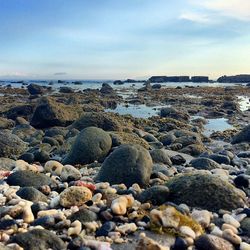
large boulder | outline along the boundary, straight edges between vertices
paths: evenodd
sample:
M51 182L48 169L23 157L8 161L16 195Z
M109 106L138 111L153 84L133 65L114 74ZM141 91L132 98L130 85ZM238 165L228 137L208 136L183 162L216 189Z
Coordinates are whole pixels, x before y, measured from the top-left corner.
M34 109L33 105L27 104L23 105L19 105L11 108L7 111L5 112L5 116L6 115L8 119L12 119L14 120L18 117L22 117L27 118L33 114Z
M0 157L4 157L9 158L16 157L20 156L23 152L25 152L27 148L27 144L23 141L17 136L6 132L1 131L0 134Z
M232 144L234 144L244 142L250 142L250 125L249 125L245 127L238 133L232 138Z
M120 131L121 129L121 124L113 117L106 113L96 112L86 112L77 120L73 123L71 127L76 129L81 130L87 127L93 126L96 127L101 128L106 131Z
M63 161L64 164L85 164L94 162L96 160L100 160L106 156L110 150L112 145L112 141L110 135L102 129L94 127L88 127L81 131L79 135L77 136L75 141L69 153Z
M78 119L81 111L76 108L76 107L59 103L54 100L50 98L41 98L40 102L36 108L31 120L30 124L36 128L46 128L54 126L65 126L69 125L75 121L77 119Z
M245 206L245 198L242 192L236 188L228 182L216 176L210 174L200 173L194 173L190 174L182 174L173 178L167 182L167 186L170 191L170 200L178 204L184 203L192 207L196 207L213 211L218 211L219 209L232 210L241 207Z
M114 92L113 88L107 83L103 83L102 85L102 89L101 87L100 92L103 94L113 94Z
M26 250L45 250L49 249L58 250L66 250L66 246L64 242L54 233L44 229L34 229L28 232L18 234L11 238L10 242L12 243L16 243L22 247Z
M152 159L148 151L144 148L138 145L123 145L120 146L106 158L97 177L97 180L103 182L108 182L112 184L116 184L123 183L128 187L137 182L140 186L146 186L149 182L150 177L152 170Z

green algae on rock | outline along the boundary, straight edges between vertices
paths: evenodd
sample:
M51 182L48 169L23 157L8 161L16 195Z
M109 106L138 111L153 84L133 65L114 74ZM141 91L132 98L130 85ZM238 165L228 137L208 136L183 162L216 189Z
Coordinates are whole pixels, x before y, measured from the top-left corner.
M192 207L194 207L211 210L212 211L217 211L220 209L232 210L241 207L245 206L245 197L241 191L236 188L228 182L216 176L210 174L198 173L194 173L190 174L181 174L173 178L169 181L166 184L170 191L170 195L169 199L177 204L184 203Z

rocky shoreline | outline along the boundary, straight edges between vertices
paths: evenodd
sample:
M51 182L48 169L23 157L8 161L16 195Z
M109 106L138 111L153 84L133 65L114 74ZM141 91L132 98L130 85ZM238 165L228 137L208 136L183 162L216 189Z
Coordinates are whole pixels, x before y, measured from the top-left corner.
M250 250L250 211L249 207L250 155L250 109L240 107L240 97L250 98L250 88L246 86L213 87L203 86L185 86L173 88L148 83L142 88L116 89L106 83L99 89L86 89L82 91L64 85L57 91L51 86L41 86L33 84L20 88L0 87L0 243L0 249L6 250L15 249L55 249L100 250L115 249L204 250ZM107 109L116 109L117 105L145 105L153 108L157 106L162 107L154 117L140 118L131 115L121 115L114 112L106 112ZM208 136L204 134L206 124L210 118L226 118L233 128L225 131L215 131Z

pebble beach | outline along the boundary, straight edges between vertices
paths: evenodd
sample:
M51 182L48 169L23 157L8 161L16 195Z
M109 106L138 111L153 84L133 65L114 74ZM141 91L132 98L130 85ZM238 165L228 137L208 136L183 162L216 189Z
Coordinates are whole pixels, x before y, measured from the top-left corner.
M3 82L0 86L0 250L67 250L112 250L250 250L250 214L249 201L250 187L250 87L246 85L226 84L164 84L145 82L136 83L106 82L86 85L80 81L68 83L63 81L34 83L26 82Z

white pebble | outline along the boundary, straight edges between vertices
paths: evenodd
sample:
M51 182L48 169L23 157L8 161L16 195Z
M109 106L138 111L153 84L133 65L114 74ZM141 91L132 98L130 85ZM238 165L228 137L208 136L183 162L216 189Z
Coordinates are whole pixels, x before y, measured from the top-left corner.
M244 242L243 241L240 245L240 250L250 250L250 244L248 244Z
M232 230L228 229L227 229L223 231L222 237L227 240L234 244L239 245L241 242L242 241L240 237L233 232Z
M240 227L240 223L234 218L230 215L228 214L224 214L223 217L224 222L233 226L236 228L239 228Z

